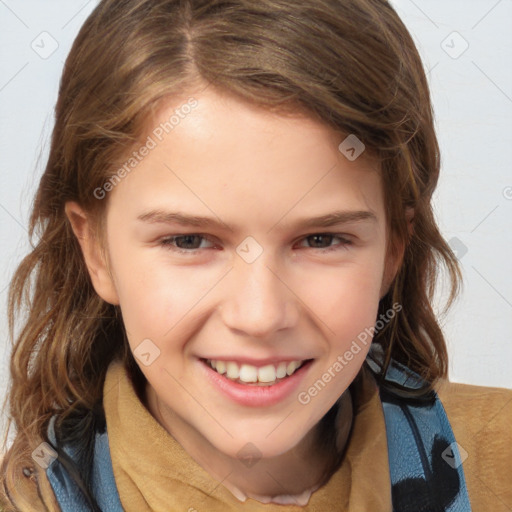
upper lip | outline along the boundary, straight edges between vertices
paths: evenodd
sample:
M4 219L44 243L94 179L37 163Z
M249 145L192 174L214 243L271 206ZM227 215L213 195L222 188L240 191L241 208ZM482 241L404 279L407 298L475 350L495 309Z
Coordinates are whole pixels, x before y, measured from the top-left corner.
M282 356L284 357L274 357L259 359L247 357L248 356L236 356L223 356L201 357L200 359L208 360L232 362L238 363L240 365L245 364L257 367L261 367L272 364L276 365L283 362L288 363L292 361L307 361L313 358L302 357L298 356L299 357Z

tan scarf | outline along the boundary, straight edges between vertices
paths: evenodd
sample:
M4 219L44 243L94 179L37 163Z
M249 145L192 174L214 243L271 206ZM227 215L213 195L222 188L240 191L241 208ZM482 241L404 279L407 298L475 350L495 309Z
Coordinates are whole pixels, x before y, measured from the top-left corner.
M225 512L241 510L248 511L289 512L301 510L312 512L338 511L357 512L368 510L374 512L391 511L390 483L384 418L375 383L369 374L363 371L363 377L357 385L353 428L344 460L340 467L325 485L313 493L307 505L303 507L263 504L252 499L242 503L192 459L176 440L161 426L140 401L122 363L115 360L109 368L104 386L104 405L114 474L123 507L128 512L167 512L171 511L196 512Z

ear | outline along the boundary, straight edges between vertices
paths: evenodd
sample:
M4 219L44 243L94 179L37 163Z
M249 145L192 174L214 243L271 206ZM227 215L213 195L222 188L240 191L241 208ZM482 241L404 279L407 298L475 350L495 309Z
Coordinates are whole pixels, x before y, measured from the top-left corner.
M380 294L381 299L386 295L402 264L406 246L406 243L392 243L389 247L387 253L384 274ZM405 211L405 218L407 223L409 238L412 237L414 230L414 209L411 207L407 207Z
M112 276L109 269L107 260L102 250L100 242L94 231L90 220L88 216L77 202L67 202L65 205L65 212L74 233L80 245L82 252L94 289L101 298L107 302L114 305L119 305L119 300Z

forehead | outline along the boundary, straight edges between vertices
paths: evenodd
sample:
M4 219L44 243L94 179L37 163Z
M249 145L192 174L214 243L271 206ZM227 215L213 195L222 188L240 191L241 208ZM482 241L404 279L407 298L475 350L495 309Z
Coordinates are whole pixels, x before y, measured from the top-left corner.
M170 204L175 209L193 206L198 215L221 211L232 218L249 212L253 216L269 214L275 219L276 215L285 215L293 210L303 215L324 213L325 209L369 209L379 215L383 207L380 178L376 162L363 153L355 161L350 161L338 148L347 135L302 114L293 115L277 114L209 88L203 91L169 99L147 120L146 133L141 144L152 147L137 163L135 168L115 189L112 195L124 198L123 204L149 203L156 208L164 208Z
M195 143L200 153L202 149L222 153L223 158L227 157L225 150L234 158L239 155L246 159L268 159L274 156L281 158L299 153L303 156L308 152L315 159L337 148L343 134L305 114L303 110L291 111L289 106L286 111L277 113L250 103L210 86L199 92L178 98L170 98L160 104L158 110L146 122L146 133L154 137L158 143L171 139L178 143Z

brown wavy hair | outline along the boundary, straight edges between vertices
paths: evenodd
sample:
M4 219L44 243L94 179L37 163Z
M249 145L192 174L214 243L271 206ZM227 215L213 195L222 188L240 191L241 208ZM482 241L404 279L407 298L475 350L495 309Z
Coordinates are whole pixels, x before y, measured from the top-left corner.
M102 420L102 388L107 368L113 358L121 358L135 379L141 375L129 350L119 309L103 301L94 291L78 244L64 211L66 201L76 201L95 219L99 232L108 197L101 202L94 195L144 137L148 120L164 101L203 83L265 108L286 115L302 112L346 134L355 134L379 161L384 189L391 252L405 247L402 263L387 295L381 301L379 314L399 302L404 308L373 340L383 346L387 362L391 356L418 372L432 387L436 380L447 375L447 352L443 335L431 305L439 267L445 266L451 286L450 303L457 293L461 274L455 257L438 230L430 201L438 180L440 161L429 91L423 66L412 38L392 7L382 0L102 0L86 20L69 53L61 79L48 161L39 185L30 220L31 252L23 259L12 280L9 295L9 324L13 348L10 364L9 429L14 429L14 440L4 458L1 477L5 506L17 509L10 494L18 479L34 465L29 453L45 439L50 418L55 415L58 439L86 438ZM414 232L409 231L405 211L414 210ZM75 475L88 496L88 474ZM84 450L84 462L91 455Z

